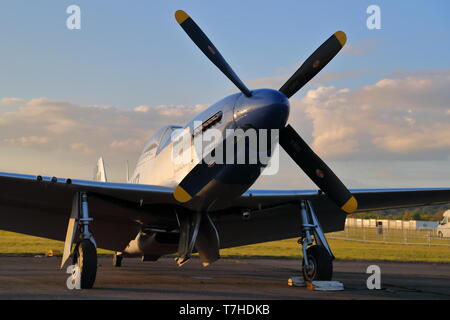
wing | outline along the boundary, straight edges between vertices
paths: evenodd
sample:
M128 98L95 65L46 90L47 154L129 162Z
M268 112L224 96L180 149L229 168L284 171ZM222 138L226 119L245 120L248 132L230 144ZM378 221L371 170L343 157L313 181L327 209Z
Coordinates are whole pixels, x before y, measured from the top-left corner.
M172 189L157 186L101 182L89 181L4 173L0 173L0 229L53 239L64 241L71 210L73 196L77 192L83 191L89 193L89 213L94 219L92 226L99 247L117 251L123 250L140 230L142 224L178 228L173 208L176 201L172 195Z
M156 186L88 181L4 173L0 173L0 229L64 241L71 210L73 196L77 192L89 192L89 215L94 218L92 229L99 247L116 251L122 251L133 240L144 225L151 226L156 230L176 230L180 227L174 210L179 204L173 197L173 189ZM340 231L344 228L346 215L326 196L315 190L295 190L287 191L265 190L249 190L243 195L228 203L227 207L210 213L219 234L221 248L231 247L297 237L300 233L299 200L311 200L324 232ZM358 212L385 209L450 203L450 189L377 189L375 190L352 190L359 203ZM244 211L250 214L244 216Z
M300 221L299 200L310 200L314 207L316 214L324 232L331 232L344 230L346 214L333 202L326 196L316 190L249 190L242 196L231 202L230 208L216 213L216 219L221 241L221 245L223 248L298 237L300 233ZM361 212L377 210L423 206L450 203L450 189L359 189L351 191L357 200L359 205L357 212ZM244 219L243 212L249 213Z

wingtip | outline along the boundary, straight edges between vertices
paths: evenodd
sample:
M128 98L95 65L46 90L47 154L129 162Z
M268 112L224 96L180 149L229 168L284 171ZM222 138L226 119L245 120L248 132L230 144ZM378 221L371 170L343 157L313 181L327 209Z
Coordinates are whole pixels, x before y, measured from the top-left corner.
M178 23L181 24L189 18L190 18L189 16L185 11L181 10L177 10L175 13L175 17Z
M346 44L347 39L346 34L342 31L338 31L334 34L335 36L338 40L342 47Z

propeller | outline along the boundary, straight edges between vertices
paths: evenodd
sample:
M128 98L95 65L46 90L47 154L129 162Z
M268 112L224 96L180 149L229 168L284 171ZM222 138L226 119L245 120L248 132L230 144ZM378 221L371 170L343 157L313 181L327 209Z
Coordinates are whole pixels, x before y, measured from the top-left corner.
M182 10L178 10L175 14L175 18L180 25L187 34L202 52L208 57L210 61L218 67L239 89L242 93L248 97L251 97L251 93L250 91L235 73L223 57L218 50L204 33L194 21L187 13Z
M291 126L288 125L280 131L279 143L288 154L318 187L342 210L348 213L354 212L358 206L356 199L334 173L325 163L307 144ZM279 90L289 99L296 93L325 67L336 55L346 43L346 36L344 32L338 30L322 44L317 50L312 53L300 67ZM179 9L175 14L175 18L182 28L199 48L239 89L246 97L251 97L251 92L233 71L217 49L189 15ZM198 176L206 176L203 171L212 170L200 165L196 170L200 170L203 174L191 172L179 185L175 190L174 195L179 202L188 202L207 181L198 182Z

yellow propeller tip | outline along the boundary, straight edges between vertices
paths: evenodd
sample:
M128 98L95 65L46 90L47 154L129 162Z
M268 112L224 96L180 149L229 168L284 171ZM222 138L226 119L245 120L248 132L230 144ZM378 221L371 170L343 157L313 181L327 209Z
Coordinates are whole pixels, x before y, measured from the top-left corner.
M353 195L341 208L341 210L345 211L347 213L352 213L357 210L358 206L358 204L356 199Z
M177 186L173 193L175 199L179 202L184 203L189 201L193 198L180 186Z
M342 31L338 31L334 34L335 36L338 40L342 47L344 46L347 40L346 34Z
M186 20L189 18L190 18L188 14L182 10L179 10L175 12L175 17L178 23L181 24Z

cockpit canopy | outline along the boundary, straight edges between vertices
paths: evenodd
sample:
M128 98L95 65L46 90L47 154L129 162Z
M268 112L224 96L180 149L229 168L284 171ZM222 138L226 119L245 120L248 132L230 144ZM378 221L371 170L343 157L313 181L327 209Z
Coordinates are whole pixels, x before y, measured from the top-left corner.
M171 141L171 137L173 132L177 129L181 129L181 126L170 125L162 128L157 131L150 139L145 146L142 153L142 157L147 156L153 157L166 147Z

